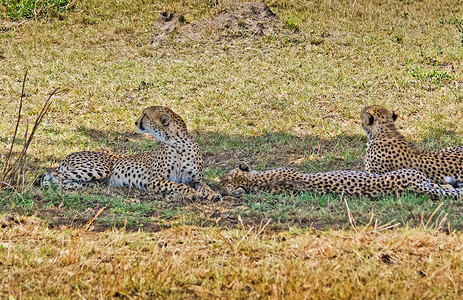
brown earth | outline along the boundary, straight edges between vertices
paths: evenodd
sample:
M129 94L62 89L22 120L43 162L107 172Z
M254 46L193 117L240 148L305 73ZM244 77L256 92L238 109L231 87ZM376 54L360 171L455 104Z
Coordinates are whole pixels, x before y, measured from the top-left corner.
M243 3L236 3L218 7L216 15L211 18L195 22L191 24L186 24L184 15L168 12L162 12L155 25L155 34L152 40L153 46L163 45L170 36L177 42L198 41L205 38L215 40L219 40L225 38L238 38L242 37L253 38L259 38L263 35L271 35L276 33L283 28L283 23L279 17L274 13L270 9L264 2L247 2Z

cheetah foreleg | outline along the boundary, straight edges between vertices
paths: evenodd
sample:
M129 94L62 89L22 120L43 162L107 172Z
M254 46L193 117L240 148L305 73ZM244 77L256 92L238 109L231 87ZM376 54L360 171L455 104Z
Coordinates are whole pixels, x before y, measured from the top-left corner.
M182 183L175 182L165 179L157 178L150 181L147 186L147 190L154 193L167 194L179 194L193 200L203 197L201 193L186 185Z
M198 186L197 191L205 198L212 201L216 201L220 199L221 197L221 195L213 191L206 183L202 182L200 182Z

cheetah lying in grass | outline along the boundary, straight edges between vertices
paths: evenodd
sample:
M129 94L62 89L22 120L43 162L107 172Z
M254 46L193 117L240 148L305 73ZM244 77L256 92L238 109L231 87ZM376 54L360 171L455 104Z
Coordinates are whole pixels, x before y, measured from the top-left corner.
M246 165L241 164L239 167L232 170L220 178L220 184L224 195L237 195L255 190L264 190L276 194L285 191L310 191L322 193L333 193L338 192L347 195L373 197L381 195L396 194L407 191L411 191L421 194L425 194L447 196L458 196L463 195L463 190L459 189L442 189L436 184L432 182L421 172L415 170L405 169L394 171L381 175L372 173L357 171L335 171L322 173L308 174L299 173L291 169L282 168L274 170L262 171L250 171Z
M160 142L157 151L131 155L117 155L100 152L86 151L73 153L67 156L61 163L59 169L50 173L43 174L41 178L41 186L47 186L53 183L64 189L75 189L87 187L96 183L103 182L111 186L121 187L125 186L134 187L154 193L173 194L180 194L192 198L207 198L211 200L217 200L220 196L207 186L203 180L203 161L198 144L189 135L185 124L181 117L176 114L169 108L160 106L147 107L135 123L140 133L150 133Z

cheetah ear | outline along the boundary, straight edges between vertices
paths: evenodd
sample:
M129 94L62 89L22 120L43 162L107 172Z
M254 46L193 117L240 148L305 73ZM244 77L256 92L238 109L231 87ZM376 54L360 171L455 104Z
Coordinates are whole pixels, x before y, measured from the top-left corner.
M396 112L399 110L397 109L393 111L392 114L392 118L394 122L396 121L399 116Z
M239 165L239 167L238 168L242 171L247 172L251 171L249 169L249 167L245 162L241 162Z
M373 115L372 115L369 113L367 113L367 125L373 125L374 121L374 119Z
M171 119L171 116L167 114L164 114L163 116L162 114L161 121L164 126L167 126L169 123Z

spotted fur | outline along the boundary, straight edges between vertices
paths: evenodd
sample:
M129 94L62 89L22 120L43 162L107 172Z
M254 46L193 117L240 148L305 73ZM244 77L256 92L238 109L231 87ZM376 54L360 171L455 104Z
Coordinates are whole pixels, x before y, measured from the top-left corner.
M448 179L452 178L455 182L459 182L463 180L463 147L448 148L438 151L431 151L418 148L416 145L406 140L404 136L396 129L395 122L398 116L394 111L392 113L382 106L375 105L364 108L360 115L362 126L368 137L365 161L365 171L382 174L396 170L403 169L414 169L422 172L431 180L439 184L450 183Z
M104 182L109 185L120 187L127 186L149 191L154 193L173 194L181 194L191 198L206 198L214 200L220 196L207 186L203 180L203 162L198 144L189 136L186 125L182 119L169 108L160 106L147 107L135 123L140 133L150 133L160 142L156 151L130 155L116 155L102 152L86 151L73 153L69 155L61 162L59 170L42 175L41 185L46 186L54 183L65 189L76 189L90 186L99 182Z
M405 169L393 171L382 175L373 173L358 171L335 171L322 173L308 174L299 173L291 169L282 168L274 170L262 171L250 171L248 167L241 164L238 168L234 169L225 175L220 180L220 184L224 195L237 195L255 190L264 190L276 194L286 191L310 191L322 193L343 193L347 195L373 197L390 194L398 194L407 191L411 191L421 194L425 194L447 196L459 196L463 195L463 189L442 189L430 180L421 172L415 170Z

